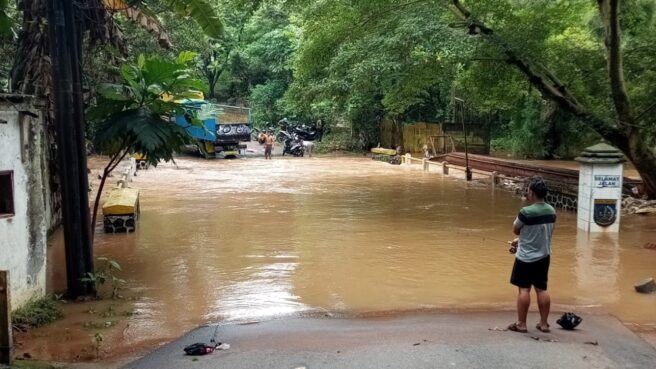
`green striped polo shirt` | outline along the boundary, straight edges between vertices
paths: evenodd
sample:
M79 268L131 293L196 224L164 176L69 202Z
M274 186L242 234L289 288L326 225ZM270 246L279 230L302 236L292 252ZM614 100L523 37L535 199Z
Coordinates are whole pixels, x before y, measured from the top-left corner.
M524 262L534 262L551 255L551 240L556 218L556 214L555 210L551 205L542 202L530 205L522 208L514 222L514 226L520 228L519 243L516 258Z

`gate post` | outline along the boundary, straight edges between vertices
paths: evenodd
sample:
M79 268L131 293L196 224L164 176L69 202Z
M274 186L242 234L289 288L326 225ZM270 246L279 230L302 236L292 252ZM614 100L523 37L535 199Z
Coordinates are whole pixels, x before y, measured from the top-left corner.
M13 348L11 318L10 316L11 312L9 271L0 271L0 364L12 365Z
M498 177L499 173L495 171L493 171L491 175L491 181L492 187L496 187L497 186L499 182L499 178Z
M577 228L587 232L600 232L615 233L619 232L621 208L623 177L623 164L625 160L623 154L617 149L604 143L585 148L581 155L575 159L580 163L579 178L579 191L577 205Z

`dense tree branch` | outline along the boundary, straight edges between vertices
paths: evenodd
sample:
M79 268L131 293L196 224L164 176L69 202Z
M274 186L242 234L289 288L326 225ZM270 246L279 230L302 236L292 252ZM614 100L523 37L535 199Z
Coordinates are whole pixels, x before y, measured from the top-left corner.
M594 115L590 112L576 99L562 82L556 77L554 73L538 63L531 63L523 57L509 45L495 34L493 30L482 22L473 17L472 13L458 0L451 0L455 14L465 22L470 34L481 35L499 47L506 57L507 62L515 67L526 76L531 84L540 91L543 97L553 101L562 109L588 122L593 129L605 137L614 137L618 141L622 140L624 133L613 124Z
M633 163L644 181L644 192L651 197L656 197L656 155L641 132L634 114L632 105L626 89L623 72L619 17L619 0L597 0L606 35L605 41L607 57L607 65L612 97L617 116L614 121L605 120L593 114L581 105L561 81L550 71L538 63L532 63L494 34L493 30L472 16L471 12L462 5L459 0L451 0L455 14L462 19L470 34L481 35L493 43L503 51L509 63L518 68L535 88L539 90L544 98L554 101L562 109L580 118L607 141L620 149Z

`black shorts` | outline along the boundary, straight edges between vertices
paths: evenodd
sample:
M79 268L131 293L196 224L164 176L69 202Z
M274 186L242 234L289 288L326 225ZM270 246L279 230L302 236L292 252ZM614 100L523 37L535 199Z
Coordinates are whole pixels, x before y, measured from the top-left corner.
M521 288L529 288L533 286L538 289L547 290L548 276L550 261L550 255L544 258L534 262L528 263L516 259L513 268L510 280L510 283Z

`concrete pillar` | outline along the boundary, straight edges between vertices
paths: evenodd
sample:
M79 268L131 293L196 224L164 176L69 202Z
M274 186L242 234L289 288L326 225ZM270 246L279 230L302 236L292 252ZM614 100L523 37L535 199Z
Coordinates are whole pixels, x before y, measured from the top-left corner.
M445 161L443 162L442 163L442 170L444 175L448 175L449 174L449 170L448 163L449 162Z
M494 171L491 175L491 181L492 187L495 187L498 183L499 179L498 176L498 172Z
M422 161L423 166L423 170L427 172L429 171L429 163L428 159L424 158Z
M585 149L581 155L575 159L580 163L579 178L579 187L577 217L577 227L587 232L596 232L615 233L619 232L623 177L623 164L625 160L623 154L612 146L602 143Z
M405 164L409 166L410 165L412 164L412 159L411 161L412 155L410 153L406 153L405 156Z
M130 157L129 162L129 169L130 167L129 177L131 177L136 176L137 168L137 163L135 158L134 157ZM129 178L130 182L134 181L133 180L133 178Z

